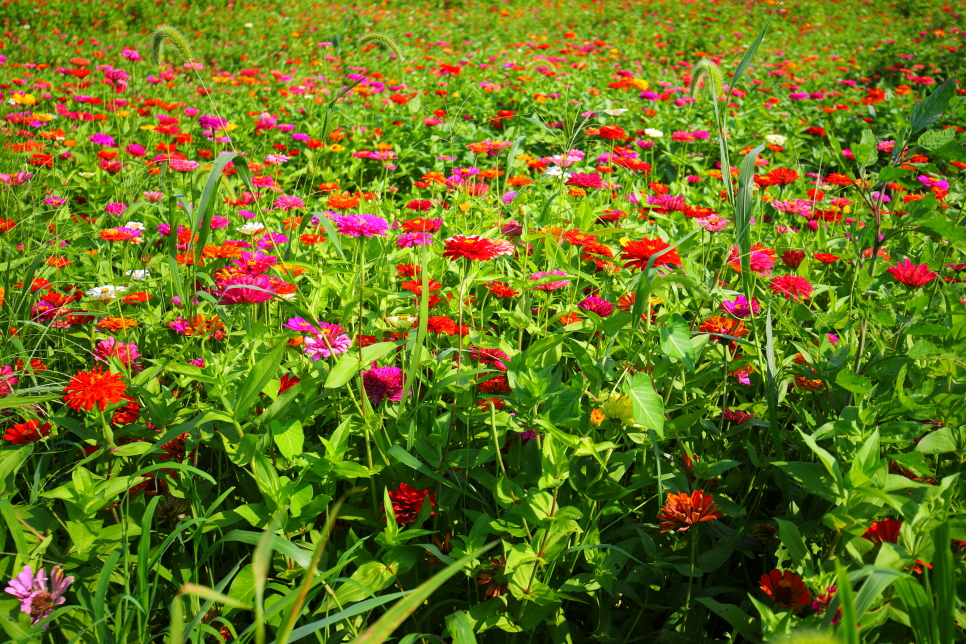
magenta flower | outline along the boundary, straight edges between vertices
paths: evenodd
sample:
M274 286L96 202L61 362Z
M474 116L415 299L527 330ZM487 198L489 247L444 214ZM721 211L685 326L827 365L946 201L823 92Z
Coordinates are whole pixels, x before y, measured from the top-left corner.
M278 259L276 256L268 255L256 250L255 252L242 251L240 258L232 260L232 263L239 269L249 275L259 275L266 272L277 263Z
M289 241L289 238L284 234L277 232L267 232L257 243L257 248L265 250L270 250Z
M261 303L272 299L273 294L271 282L266 275L238 275L218 283L218 289L217 294L220 298L219 304L226 305L248 303Z
M403 391L403 375L402 370L394 366L380 367L374 367L370 370L363 372L363 384L371 403L376 406L384 400L392 402L400 402Z
M16 385L19 381L19 377L16 376L13 368L9 366L2 366L0 369L0 396L9 396L12 392L12 387Z
M747 299L744 295L738 295L735 300L727 301L722 302L720 308L726 311L732 315L739 318L745 318L750 316L753 311L756 315L760 309L760 305L758 301L754 299L750 308Z
M105 212L110 215L120 215L127 209L127 205L123 203L117 202L111 202L105 206Z
M570 282L567 280L559 280L531 287L535 290L551 291L566 287ZM553 270L551 271L546 271L536 272L528 278L531 281L550 276L568 276L565 272L557 270Z
M433 241L432 234L423 232L407 232L396 238L395 245L399 248L406 248L416 246L423 246L432 245Z
M274 203L274 209L279 210L287 211L291 209L300 209L304 208L304 201L300 198L296 196L291 196L283 194L276 199Z
M389 227L388 222L380 217L369 214L361 214L359 215L341 215L333 218L336 224L337 229L340 234L347 237L361 237L386 236Z
M125 343L117 342L115 338L111 337L107 339L99 342L92 353L95 360L104 363L109 363L111 357L115 357L125 366L136 372L142 371L143 366L136 360L142 356L138 351L137 345L133 343Z
M62 596L73 581L73 577L65 577L60 566L54 566L50 575L51 586L48 591L48 579L46 570L42 569L34 576L30 565L26 565L22 571L9 582L5 592L12 595L21 601L21 611L31 616L31 625L35 625L54 611L55 607L62 604L67 600ZM46 629L47 625L42 626Z
M591 296L586 298L577 304L578 308L585 311L592 312L602 317L610 316L613 312L613 304L609 301L603 298L595 296Z
M114 138L106 134L101 133L97 133L89 137L89 141L97 145L108 147L117 147L117 145Z
M347 334L345 329L339 325L321 322L317 328L313 328L312 335L305 336L303 353L314 361L346 353L352 345L352 341Z

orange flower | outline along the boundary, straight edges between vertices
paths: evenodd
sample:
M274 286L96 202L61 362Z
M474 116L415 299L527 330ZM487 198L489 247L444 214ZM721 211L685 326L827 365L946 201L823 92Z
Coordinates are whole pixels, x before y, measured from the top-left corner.
M712 499L712 495L706 495L703 490L696 490L689 495L685 493L669 493L666 502L657 518L662 520L660 525L662 533L674 530L684 532L697 523L704 521L712 521L723 516Z
M344 210L354 208L358 206L360 202L360 198L347 194L331 194L327 200L327 207L338 210Z
M113 332L137 326L138 324L137 320L115 317L105 317L97 322L96 326Z
M803 391L821 391L825 386L824 382L819 379L811 379L801 376L795 376L794 379L796 388Z
M126 386L120 374L109 372L104 373L102 365L88 371L81 371L71 378L68 385L64 390L64 399L68 406L75 410L85 409L90 410L97 406L102 412L109 405L122 401Z
M766 594L779 606L797 612L811 602L811 596L801 577L788 570L781 571L776 569L760 578L760 588Z
M740 338L746 335L750 332L741 321L721 316L713 316L698 326L699 331L711 334L718 334L713 339L721 343L727 343L732 341L719 336L724 335Z

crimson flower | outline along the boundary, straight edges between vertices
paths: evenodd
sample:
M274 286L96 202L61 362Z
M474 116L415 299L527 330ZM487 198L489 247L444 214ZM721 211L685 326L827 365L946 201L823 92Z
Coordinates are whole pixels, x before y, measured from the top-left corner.
M811 602L811 596L801 577L788 570L779 570L775 569L760 578L760 588L766 594L779 606L797 612Z
M897 281L911 287L915 287L922 286L939 276L928 269L928 264L914 265L907 257L895 266L887 269Z
M33 419L23 423L15 423L12 428L8 429L3 438L11 444L22 445L38 441L50 434L51 426L48 422L41 425L39 420Z
M458 235L445 240L444 257L454 261L460 258L479 261L488 261L499 255L498 249L494 247L492 240L477 235L469 236Z
M644 270L649 259L653 256L657 255L653 264L655 266L670 264L681 266L681 260L676 249L664 252L670 245L660 239L652 239L646 238L639 241L630 241L624 247L621 259L630 260L624 267L633 270Z
M416 520L422 508L424 502L428 497L431 507L435 507L435 495L429 493L428 489L419 490L401 482L398 488L387 492L392 504L392 509L395 516L397 525L406 525Z

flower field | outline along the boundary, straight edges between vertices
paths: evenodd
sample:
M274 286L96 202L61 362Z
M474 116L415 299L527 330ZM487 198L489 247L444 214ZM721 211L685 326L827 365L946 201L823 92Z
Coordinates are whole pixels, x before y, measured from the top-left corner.
M966 501L961 476L966 455L966 85L962 85L966 4L940 1L556 2L291 4L9 0L0 9L0 556L2 641L26 643L590 643L773 642L939 644L966 641Z

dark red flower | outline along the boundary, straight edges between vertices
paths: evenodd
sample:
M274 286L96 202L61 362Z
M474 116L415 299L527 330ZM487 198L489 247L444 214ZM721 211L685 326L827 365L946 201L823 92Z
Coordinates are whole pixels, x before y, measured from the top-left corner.
M429 498L430 506L435 508L435 495L429 493L428 489L419 490L401 482L398 488L388 492L397 524L401 526L411 523L417 518L427 497Z
M811 596L801 577L788 570L781 571L776 569L760 578L760 587L775 603L784 608L797 612L811 602Z

